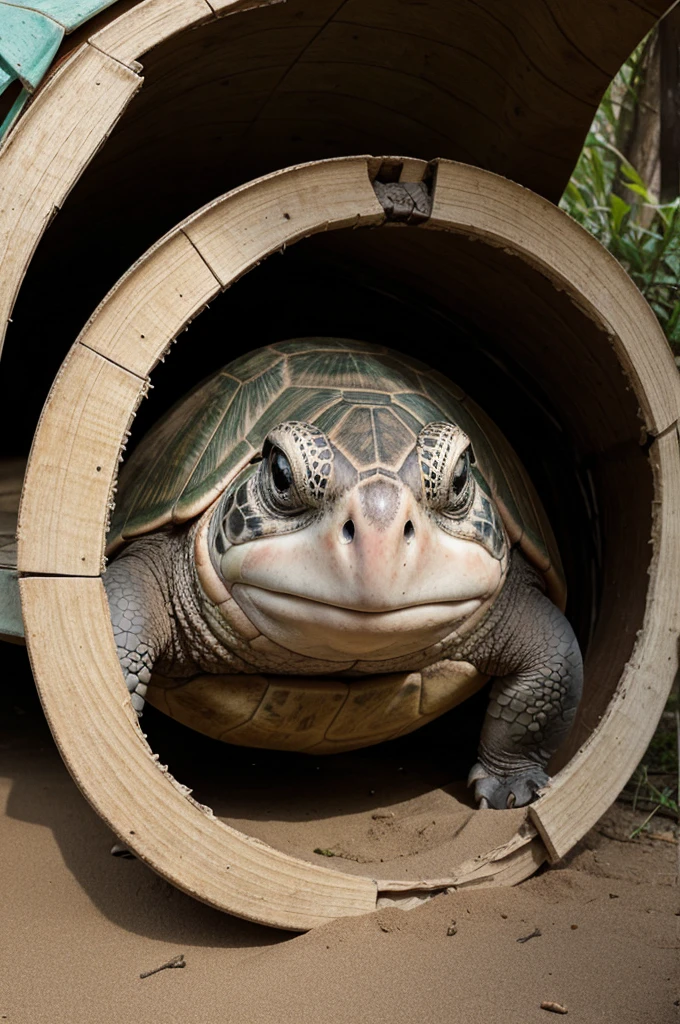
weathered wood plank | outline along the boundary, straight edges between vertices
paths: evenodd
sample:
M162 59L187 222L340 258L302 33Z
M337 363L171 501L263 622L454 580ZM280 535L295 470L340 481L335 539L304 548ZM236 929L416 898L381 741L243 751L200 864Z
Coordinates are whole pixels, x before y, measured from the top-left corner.
M224 286L234 282L264 256L309 234L325 230L382 223L384 212L377 199L369 179L367 157L356 157L309 164L270 175L260 180L256 186L248 185L221 198L183 224L183 230Z
M85 345L142 377L150 372L171 342L198 312L220 292L220 283L184 234L180 230L156 245L124 275L87 323L79 339Z
M18 525L18 567L21 572L69 574L98 576L103 569L105 525L108 521L111 490L117 473L119 454L134 411L146 388L146 381L77 343L64 362L45 405L28 463Z
M292 858L228 827L189 798L189 793L157 763L143 738L119 668L103 585L100 579L35 577L22 579L21 588L30 658L46 714L67 766L81 790L110 828L144 861L179 888L209 904L247 919L293 930L304 930L341 916L366 913L376 908L377 885L368 878L347 875Z
M216 17L207 0L145 0L90 36L89 42L104 52L136 70L137 59L156 45L173 34Z
M83 46L46 84L30 108L30 116L23 118L10 134L0 151L0 260L3 270L0 282L0 343L22 279L41 236L76 181L142 83L141 78L115 60L88 46Z

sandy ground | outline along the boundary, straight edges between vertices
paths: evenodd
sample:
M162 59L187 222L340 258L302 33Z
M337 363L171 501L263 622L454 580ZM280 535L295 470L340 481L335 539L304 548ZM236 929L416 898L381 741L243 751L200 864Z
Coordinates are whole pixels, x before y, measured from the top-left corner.
M667 1024L680 1021L680 889L677 884L677 846L667 818L653 824L661 838L627 839L643 816L617 804L561 866L544 871L515 889L466 891L438 897L408 913L393 907L295 936L243 922L203 906L169 886L138 861L111 857L111 833L84 801L62 765L29 684L23 678L5 699L0 749L0 909L0 1019L19 1024L90 1024L94 1022L298 1024L389 1024L417 1021L427 1024L531 1024L558 1018L539 1008L544 999L566 1005L571 1021L625 1024ZM220 810L228 819L293 852L314 858L316 846L336 852L324 862L351 871L382 861L386 868L434 855L455 825L474 849L478 829L462 791L444 786L437 757L420 773L415 767L424 749L416 744L377 759L296 761L273 782L271 760L247 753L225 761L225 772L240 772L238 792ZM187 966L140 979L139 974L182 952ZM217 769L203 786L206 792L224 785ZM176 744L178 735L159 737L158 743ZM193 758L191 741L187 741L186 768ZM374 818L376 810L394 817Z

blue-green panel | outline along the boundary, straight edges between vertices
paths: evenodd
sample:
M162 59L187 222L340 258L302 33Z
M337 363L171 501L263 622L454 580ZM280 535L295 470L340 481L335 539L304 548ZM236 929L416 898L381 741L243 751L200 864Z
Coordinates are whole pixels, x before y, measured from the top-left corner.
M67 33L71 31L101 11L112 5L115 0L24 0L13 0L13 5L22 8L28 8L42 13L61 25Z
M64 28L42 13L5 3L0 3L0 61L5 75L13 75L19 78L23 85L30 90L35 89L50 66L64 35Z

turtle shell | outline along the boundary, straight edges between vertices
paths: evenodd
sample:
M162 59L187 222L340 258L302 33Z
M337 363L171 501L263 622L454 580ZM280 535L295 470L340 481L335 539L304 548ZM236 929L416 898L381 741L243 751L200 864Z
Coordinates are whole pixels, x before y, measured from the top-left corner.
M123 468L106 552L114 553L122 543L172 523L181 524L203 513L238 473L259 453L268 431L285 420L307 421L318 425L361 473L378 466L397 469L414 446L419 430L432 421L456 422L471 438L477 466L490 488L510 538L544 577L548 594L561 609L567 593L556 543L542 505L517 455L497 427L473 401L439 372L388 348L344 339L292 339L260 348L232 362L190 391L151 429Z

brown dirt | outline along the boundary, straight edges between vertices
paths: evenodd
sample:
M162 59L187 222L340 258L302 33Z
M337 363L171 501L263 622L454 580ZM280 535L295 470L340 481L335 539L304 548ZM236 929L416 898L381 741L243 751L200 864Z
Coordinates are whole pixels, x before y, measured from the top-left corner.
M296 937L243 922L205 907L170 887L137 861L110 857L111 834L82 798L63 767L35 702L21 700L0 743L0 792L4 813L0 821L0 907L0 1019L16 1024L87 1024L95 1022L294 1024L412 1024L545 1024L556 1017L539 1008L545 999L567 1006L569 1019L590 1024L669 1024L680 1021L680 888L677 884L677 843L668 818L653 821L654 838L626 839L645 816L617 804L560 867L543 871L515 889L466 891L438 897L412 912L391 908L358 918L342 920ZM292 796L287 804L256 775L226 810L229 819L245 828L251 800L251 832L314 860L313 847L335 848L342 871L380 862L381 873L404 875L405 853L426 859L447 844L447 829L464 828L473 851L479 826L466 808L462 792L413 773L398 791L363 778L359 804L331 785L333 770L326 767L305 818ZM139 975L182 952L187 966L140 979ZM521 943L536 928L541 934Z

